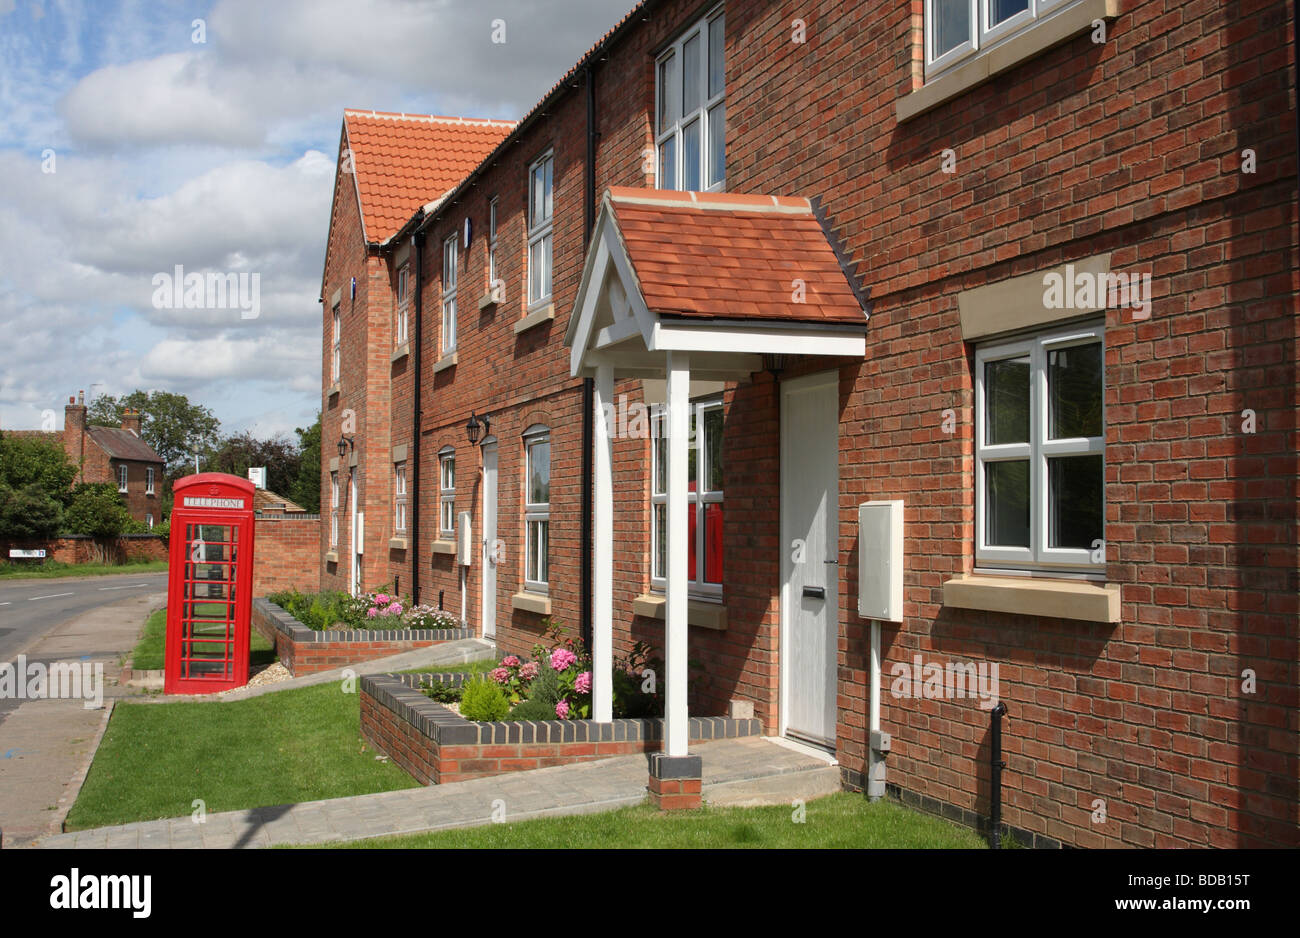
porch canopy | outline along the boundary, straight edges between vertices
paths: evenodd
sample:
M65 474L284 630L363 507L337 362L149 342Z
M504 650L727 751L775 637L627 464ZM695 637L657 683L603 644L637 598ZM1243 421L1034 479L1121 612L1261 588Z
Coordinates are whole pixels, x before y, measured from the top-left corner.
M594 462L593 717L599 722L612 720L613 517L612 426L605 417L613 408L614 381L619 378L666 379L667 523L665 633L665 715L664 751L669 757L686 756L689 738L687 704L688 470L690 380L744 381L763 368L763 355L861 356L865 355L866 303L817 205L805 198L618 188L605 191L584 265L584 272L564 342L571 348L571 375L595 378Z

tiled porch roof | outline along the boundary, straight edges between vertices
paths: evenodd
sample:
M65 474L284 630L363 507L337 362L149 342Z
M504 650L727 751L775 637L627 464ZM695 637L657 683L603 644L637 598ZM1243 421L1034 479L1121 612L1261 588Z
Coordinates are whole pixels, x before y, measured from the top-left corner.
M607 198L647 307L662 316L690 318L748 319L861 324L865 321L865 311L827 232L807 198L671 191L618 187L608 190Z
M390 113L348 109L344 111L347 140L351 150L367 243L383 243L395 234L417 209L456 186L480 163L515 126L514 122Z

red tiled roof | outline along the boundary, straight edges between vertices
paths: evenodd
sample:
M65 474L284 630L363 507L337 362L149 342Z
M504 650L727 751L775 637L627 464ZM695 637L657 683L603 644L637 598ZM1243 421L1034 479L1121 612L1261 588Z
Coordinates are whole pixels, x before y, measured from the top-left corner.
M117 459L160 464L164 462L145 441L130 431L117 428L90 425L86 427L86 435L111 458Z
M416 210L455 187L500 143L515 126L514 122L389 113L349 109L344 112L347 145L352 152L357 190L361 204L365 238L368 243L383 243L396 233Z
M255 489L254 494L254 507L255 511L278 510L288 513L305 513L306 509L285 497L265 489Z
M618 187L609 189L606 196L648 309L664 316L731 319L746 318L865 324L866 315L808 199L723 193L700 193ZM795 295L803 281L802 303Z

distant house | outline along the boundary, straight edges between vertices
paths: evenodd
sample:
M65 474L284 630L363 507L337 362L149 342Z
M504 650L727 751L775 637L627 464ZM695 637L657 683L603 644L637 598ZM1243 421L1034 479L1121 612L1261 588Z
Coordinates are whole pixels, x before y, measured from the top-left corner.
M83 391L65 406L65 420L62 442L69 459L81 466L76 482L117 484L132 517L150 526L162 520L161 503L164 461L141 436L142 415L137 411L125 411L120 428L87 425Z
M306 509L287 498L266 489L257 488L254 494L254 511L257 516L282 515L286 516L307 515Z

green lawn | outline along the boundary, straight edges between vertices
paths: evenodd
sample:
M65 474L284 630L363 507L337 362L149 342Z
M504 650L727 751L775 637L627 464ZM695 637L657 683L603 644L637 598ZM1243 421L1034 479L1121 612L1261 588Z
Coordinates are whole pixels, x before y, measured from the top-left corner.
M272 693L242 701L156 704L118 702L80 795L67 817L67 830L191 815L193 800L202 798L209 813L416 787L418 783L394 764L378 761L359 735L358 696L341 692L338 681L321 685Z
M166 609L153 613L147 621L144 632L132 654L132 666L134 670L159 670L164 668L164 654L166 619ZM250 663L254 666L273 663L276 659L273 646L255 629L250 629ZM212 614L219 615L219 605ZM196 632L201 634L203 630L198 628Z
M0 579L49 579L53 578L165 572L168 568L167 561L145 561L114 565L94 563L82 564L67 564L54 561L46 561L38 565L32 564L8 562L0 566Z
M783 806L752 808L708 808L685 812L661 812L647 804L604 813L484 825L480 827L322 845L333 848L480 849L511 848L641 848L664 849L716 848L867 848L986 849L987 843L974 831L887 801L868 803L863 795L843 792L806 803L802 823L795 822L795 808Z
M402 674L453 673L484 674L497 667L497 660L493 658L468 663L448 664L442 664L396 672Z

